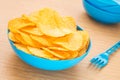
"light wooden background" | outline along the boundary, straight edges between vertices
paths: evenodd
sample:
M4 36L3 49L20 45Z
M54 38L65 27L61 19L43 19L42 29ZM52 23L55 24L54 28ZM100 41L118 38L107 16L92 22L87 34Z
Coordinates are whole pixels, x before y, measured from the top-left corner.
M82 5L82 1L80 0L0 0L0 80L120 80L120 50L119 50L114 54L111 57L109 63L106 67L101 70L99 70L93 67L94 66L89 66L89 61L92 57L105 50L117 41L120 40L120 24L110 25L104 25L97 22L93 20L86 14ZM40 9L44 7L49 7L54 9L58 11L61 15L72 16L74 17L78 25L82 26L84 29L88 31L92 40L92 47L91 51L87 57L80 63L74 67L70 69L62 71L46 71L37 69L30 66L25 63L18 58L13 51L8 42L7 37L7 22L11 19L19 16L24 13L27 14L33 11Z

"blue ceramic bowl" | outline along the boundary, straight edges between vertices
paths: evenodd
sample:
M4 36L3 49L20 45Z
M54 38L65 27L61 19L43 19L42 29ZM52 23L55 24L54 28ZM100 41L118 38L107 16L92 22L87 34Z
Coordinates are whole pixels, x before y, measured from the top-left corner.
M85 0L87 1L93 5L97 7L107 7L114 6L118 6L118 3L113 0Z
M94 19L97 21L102 22L100 23L110 24L119 23L120 21L120 15L116 14L113 14L106 11L100 9L90 4L87 0L83 0L83 4L85 9L88 14L89 15Z
M120 0L119 2L116 0L86 0L87 2L97 8L108 12L111 13L120 15Z
M110 13L117 14L115 15L120 15L120 5L118 6L105 7L101 8L101 9Z
M85 58L85 55L86 57L89 52L91 47L91 40L89 46L86 52L87 53L85 53L81 56L73 59L65 60L51 60L38 57L34 56L30 54L28 54L20 50L15 47L13 42L10 40L9 41L11 45L11 46L16 54L17 54L19 58L28 64L34 67L45 70L50 70L54 71L67 69L73 67L74 66ZM82 30L82 28L78 27L77 28L78 30Z

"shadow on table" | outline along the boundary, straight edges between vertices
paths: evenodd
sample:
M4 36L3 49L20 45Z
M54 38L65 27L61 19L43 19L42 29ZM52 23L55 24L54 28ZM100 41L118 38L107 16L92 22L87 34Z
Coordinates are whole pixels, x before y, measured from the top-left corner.
M82 76L83 76L83 71L85 74L84 70L86 69L82 70L83 68L84 67L80 66L80 64L73 67L69 69L62 71L47 71L39 69L37 69L33 67L30 66L24 62L15 55L14 54L16 53L11 53L13 54L10 58L10 62L12 62L8 65L10 65L7 71L12 78L12 80L74 80L72 79L77 80L79 80L79 77Z

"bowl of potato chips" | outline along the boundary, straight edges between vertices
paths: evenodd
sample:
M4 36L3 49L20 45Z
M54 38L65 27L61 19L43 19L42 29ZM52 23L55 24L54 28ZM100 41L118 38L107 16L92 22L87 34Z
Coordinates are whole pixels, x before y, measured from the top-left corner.
M25 15L25 14L18 18L13 19L8 22L8 36L10 44L14 51L18 56L19 58L28 64L34 67L45 70L54 70L54 71L58 70L62 70L67 69L72 67L78 63L82 60L83 60L85 56L89 53L91 47L91 43L88 32L84 30L79 26L76 26L76 24L73 18L71 17L66 16L64 17L60 16L58 12L49 8L44 8L40 10L32 13L29 15Z

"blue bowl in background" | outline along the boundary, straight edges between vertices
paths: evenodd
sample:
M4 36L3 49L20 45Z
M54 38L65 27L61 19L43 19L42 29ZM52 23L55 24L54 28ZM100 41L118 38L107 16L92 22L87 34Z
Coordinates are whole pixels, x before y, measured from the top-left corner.
M88 3L99 9L109 12L109 13L118 14L120 15L120 1L116 0L86 0Z
M120 5L118 6L105 7L101 8L101 9L110 13L117 14L115 15L120 15Z
M103 23L108 24L112 24L119 23L120 21L120 15L116 14L113 14L108 12L104 10L102 10L96 7L91 4L86 0L83 0L83 4L85 9L89 16L90 16L97 21Z
M93 5L97 7L107 7L114 6L118 6L117 0L116 2L113 0L85 0L87 1Z
M91 40L89 46L86 52L87 53L85 53L81 56L73 59L63 60L51 60L43 58L42 58L35 56L34 56L30 54L28 54L20 50L15 47L13 42L10 40L9 39L10 44L14 51L20 59L24 61L26 63L36 68L43 69L44 70L48 70L55 71L62 70L70 68L74 66L85 58L85 56L87 56L90 50L91 46ZM77 27L77 30L84 30L80 27Z

